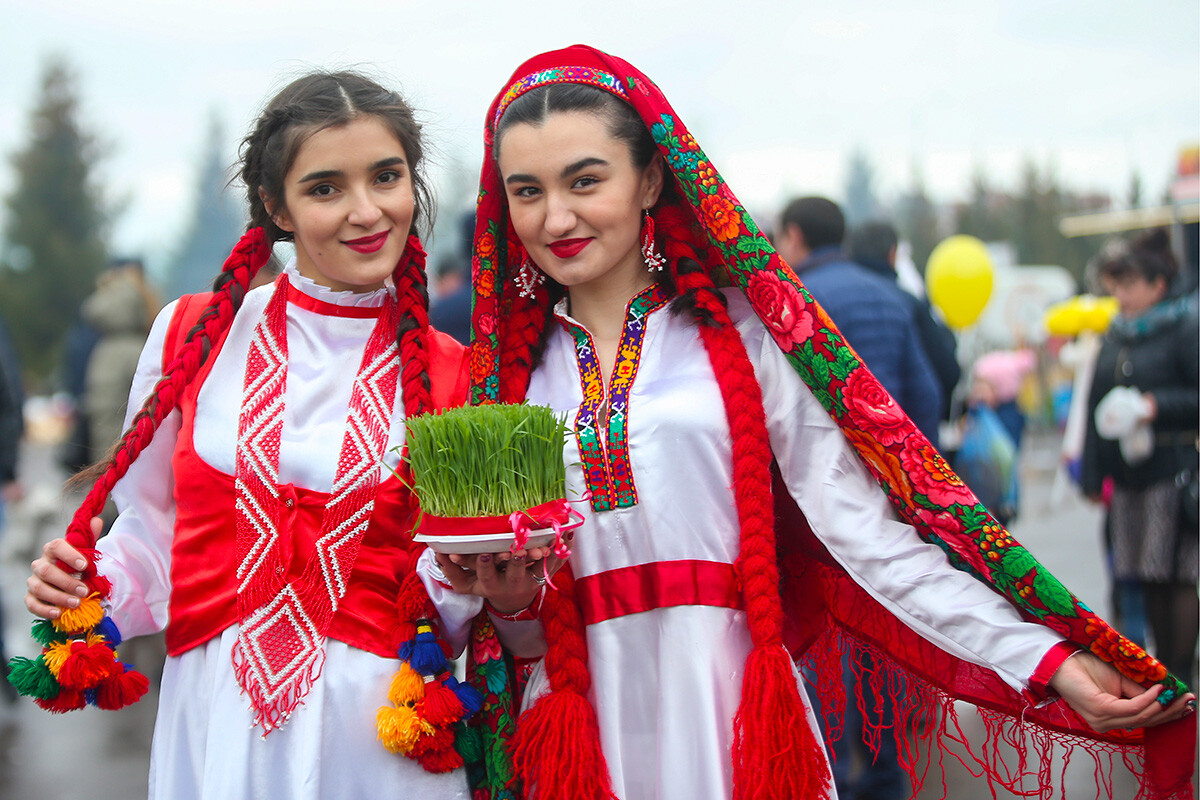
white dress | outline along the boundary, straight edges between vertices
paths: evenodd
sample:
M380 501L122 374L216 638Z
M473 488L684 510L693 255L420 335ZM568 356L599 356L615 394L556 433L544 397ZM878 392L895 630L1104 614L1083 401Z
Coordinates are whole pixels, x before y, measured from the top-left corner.
M921 635L963 660L991 667L1014 689L1024 689L1040 660L1061 638L1042 626L1023 622L1007 602L971 577L951 567L942 552L896 518L884 494L863 467L838 428L791 367L739 291L726 291L731 315L742 336L762 387L772 448L792 496L834 558L869 593ZM670 605L604 619L586 627L590 670L603 750L617 796L624 800L727 800L732 793L731 724L740 702L743 666L752 645L743 610L709 605ZM596 513L582 503L586 520L573 539L571 562L578 586L601 574L651 573L674 562L731 565L737 557L739 532L732 489L730 437L719 389L695 325L662 307L646 316L644 338L627 405L628 452L637 495L637 504ZM556 322L541 365L532 376L527 400L565 414L571 426L584 398L574 340ZM586 491L577 440L567 437L568 493L579 498ZM549 688L539 665L529 683L526 705ZM666 591L652 579L638 585L644 594ZM514 628L531 622L498 625L502 637Z
M382 796L465 800L469 795L463 770L440 775L426 773L416 761L387 752L376 738L375 711L387 702L387 689L399 662L328 639L323 673L284 727L263 738L233 673L231 653L238 634L236 623L201 645L166 660L152 746L149 797L164 800L225 800L241 798L355 798ZM288 304L287 325L290 358L279 469L279 482L317 491L329 492L340 448L353 380L375 320L327 315ZM170 459L182 419L177 409L166 419L152 442L117 486L113 494L121 513L109 534L99 541L101 572L113 581L110 614L126 638L161 631L167 624L171 551L175 515L172 494L175 480ZM235 444L246 357L252 333L274 288L265 286L248 293L198 397L194 436L197 452L206 463L232 476L235 471ZM143 352L131 392L130 417L161 375L162 350L175 303L160 312ZM309 296L337 305L380 305L388 288L366 294L334 292L301 277L290 264L286 272L293 285ZM398 393L383 470L396 465L394 449L404 441L403 404ZM458 606L444 602L449 614ZM453 619L456 629L467 621Z

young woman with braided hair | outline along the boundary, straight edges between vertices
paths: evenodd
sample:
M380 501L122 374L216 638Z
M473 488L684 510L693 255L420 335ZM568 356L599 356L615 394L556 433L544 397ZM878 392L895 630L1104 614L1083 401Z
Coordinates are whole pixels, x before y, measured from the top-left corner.
M1145 653L1104 651L1116 634L1053 580L983 509L874 379L763 237L656 87L630 64L586 46L537 55L519 68L488 111L476 235L472 401L545 403L568 418L568 488L587 501L567 559L528 567L504 554L435 556L454 589L489 605L471 660L486 692L484 737L510 741L516 784L496 764L498 749L486 741L474 780L496 797L577 798L823 798L835 795L817 725L792 658L825 667L820 689L840 685L837 649L844 636L856 636L878 653L878 662L908 675L906 708L966 698L989 709L993 735L1009 725L1045 726L1036 746L1050 752L1049 730L1096 750L1144 747L1142 727L1183 717L1193 697ZM521 706L494 680L492 630L514 656L543 657L528 679ZM1186 786L1190 757L1158 759L1147 747L1147 773L1168 767L1148 782L1150 795ZM980 756L992 780L1008 785L1022 776ZM1121 663L1117 672L1083 647ZM1049 792L1049 769L1035 777Z
M402 758L377 741L377 710L390 694L398 645L438 622L411 545L412 496L395 471L407 417L464 401L466 387L462 347L428 327L424 255L416 230L433 209L424 180L420 128L401 96L354 72L318 72L298 78L271 100L243 143L241 170L250 206L250 230L235 249L211 295L184 297L164 310L153 327L131 393L131 409L148 396L68 531L34 562L26 602L32 613L58 623L102 599L108 618L67 648L166 629L168 649L152 751L151 798L359 798L387 789L405 797L464 798L467 791L460 760L444 739L455 697L442 674L415 680L444 690L437 738L428 724L406 742ZM74 669L58 666L58 692L40 692L38 703L60 712L117 694L115 689L78 690ZM277 241L294 241L295 256L274 283L245 291ZM121 511L111 533L97 544L87 525L111 489ZM474 610L457 595L439 599L443 614ZM435 593L450 591L428 579Z

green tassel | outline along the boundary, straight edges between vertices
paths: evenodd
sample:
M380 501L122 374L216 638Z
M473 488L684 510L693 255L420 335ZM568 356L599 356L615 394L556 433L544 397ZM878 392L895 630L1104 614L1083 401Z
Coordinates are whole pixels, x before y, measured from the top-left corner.
M15 657L8 662L10 670L8 679L21 695L49 701L57 696L61 688L57 680L40 657L33 659L21 657Z
M67 635L58 631L49 620L43 619L37 619L32 625L32 638L36 641L43 647L47 647L52 644L64 641L69 637Z

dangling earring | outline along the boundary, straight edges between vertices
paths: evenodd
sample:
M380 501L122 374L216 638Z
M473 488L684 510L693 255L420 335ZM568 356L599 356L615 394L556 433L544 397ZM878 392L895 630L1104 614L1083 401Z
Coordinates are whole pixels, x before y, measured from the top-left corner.
M666 261L665 257L658 253L655 246L655 224L652 216L645 209L641 235L641 253L649 272L662 271Z
M533 298L537 287L541 286L545 279L544 275L526 254L514 278L514 284L519 288L519 296L525 298Z

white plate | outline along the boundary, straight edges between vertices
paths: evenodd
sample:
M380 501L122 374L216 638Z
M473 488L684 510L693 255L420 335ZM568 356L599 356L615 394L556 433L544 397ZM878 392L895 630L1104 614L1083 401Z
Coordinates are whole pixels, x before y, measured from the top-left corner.
M442 536L436 536L417 534L413 540L426 544L436 552L461 554L496 553L510 550L515 538L513 532L508 532L493 534ZM554 542L555 536L553 529L548 528L531 531L527 540L526 547L542 547L550 545Z

